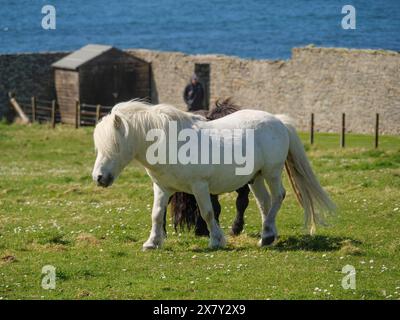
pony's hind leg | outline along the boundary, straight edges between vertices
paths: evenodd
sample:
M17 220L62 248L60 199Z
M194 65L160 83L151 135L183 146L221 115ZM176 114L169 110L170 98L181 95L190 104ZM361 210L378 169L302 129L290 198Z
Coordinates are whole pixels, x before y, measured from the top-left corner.
M272 198L271 206L265 219L263 222L263 228L260 242L260 246L270 245L274 242L278 235L276 225L276 216L286 195L286 192L282 184L281 171L275 175L267 177L266 180L270 190Z
M256 200L257 205L261 214L262 224L262 239L259 245L264 245L264 239L266 239L270 236L267 231L268 227L267 226L267 217L271 207L271 199L269 194L265 185L264 178L262 175L259 175L255 178L253 183L249 185L252 192ZM274 240L273 238L271 242Z
M238 235L242 232L244 225L244 214L246 209L247 209L249 202L249 197L248 197L250 190L247 184L237 190L236 189L237 194L236 203L236 216L231 228L231 235Z
M201 216L200 210L199 209L197 205L196 212L195 236L209 236L209 233L206 222L204 220ZM221 212L221 207L218 199L218 195L214 195L210 194L210 197L212 204L215 218L218 224L219 221L219 216Z
M206 183L196 183L192 188L193 193L197 201L200 211L202 217L206 223L208 229L210 233L210 248L220 248L225 246L225 238L221 229L215 218L213 206L210 197L208 186Z
M143 245L143 250L152 249L160 248L166 235L164 229L164 220L170 194L163 190L155 183L153 185L154 197L152 213L152 227L150 235L147 241Z

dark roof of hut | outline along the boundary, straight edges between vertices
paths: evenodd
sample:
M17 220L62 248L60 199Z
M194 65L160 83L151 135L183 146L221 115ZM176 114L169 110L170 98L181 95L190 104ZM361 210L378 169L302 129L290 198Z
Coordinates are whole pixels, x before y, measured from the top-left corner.
M89 44L74 52L59 60L52 64L52 67L73 70L77 70L79 67L113 48L112 46L92 44Z

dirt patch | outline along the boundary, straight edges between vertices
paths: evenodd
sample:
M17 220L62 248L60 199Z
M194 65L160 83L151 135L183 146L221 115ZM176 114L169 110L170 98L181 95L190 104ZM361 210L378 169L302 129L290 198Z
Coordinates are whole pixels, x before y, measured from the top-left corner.
M341 242L341 247L339 251L339 252L344 255L360 255L362 254L362 250L358 247L350 240L345 240Z
M17 258L13 255L6 255L2 257L1 256L1 261L4 263L12 263L17 261Z
M68 248L67 246L62 244L58 244L52 243L42 244L35 242L28 245L27 249L29 250L36 251L58 252L60 252L68 250Z
M78 299L90 297L92 294L92 293L86 290L82 290L80 291L76 294L76 298Z
M70 188L63 192L64 195L71 194L71 193L76 194L82 194L82 192L81 188L77 187L73 187L71 188Z
M82 233L78 235L77 234L76 240L77 244L84 245L95 246L99 244L100 244L100 240L98 239L93 235L88 233Z

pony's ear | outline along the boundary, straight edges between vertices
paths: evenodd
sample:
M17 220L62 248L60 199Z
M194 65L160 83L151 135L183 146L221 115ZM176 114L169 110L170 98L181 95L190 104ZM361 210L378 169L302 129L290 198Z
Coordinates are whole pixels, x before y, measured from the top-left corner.
M117 115L115 113L114 118L114 126L117 130L118 129L121 127L122 123L122 122L121 118Z

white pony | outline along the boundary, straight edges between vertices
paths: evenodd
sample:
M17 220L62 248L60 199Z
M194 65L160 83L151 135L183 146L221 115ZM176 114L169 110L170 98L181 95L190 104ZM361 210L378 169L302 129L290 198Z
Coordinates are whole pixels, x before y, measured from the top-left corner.
M222 231L215 219L209 195L231 192L250 182L250 188L255 197L262 219L261 246L272 244L278 235L275 220L285 195L285 190L282 184L281 174L285 166L296 196L305 213L305 222L310 228L310 233L314 232L316 223L323 223L324 212L335 212L335 205L320 185L312 170L301 142L294 128L285 116L275 116L266 112L254 110L241 110L217 120L209 121L200 116L181 111L170 105L151 105L137 101L130 101L115 105L110 114L104 117L97 125L94 132L94 140L97 156L93 171L93 178L100 186L109 187L127 164L134 159L144 166L153 183L154 199L152 211L152 227L150 237L143 245L143 249L160 248L165 237L163 226L164 215L170 196L176 192L193 193L199 206L202 218L206 221L210 234L210 248L224 247L225 239ZM248 175L235 175L236 164L217 164L151 164L146 158L146 151L152 142L146 140L146 133L152 129L162 129L167 133L170 121L178 122L178 131L189 127L199 133L204 129L254 129L254 168ZM264 182L269 186L269 193Z

